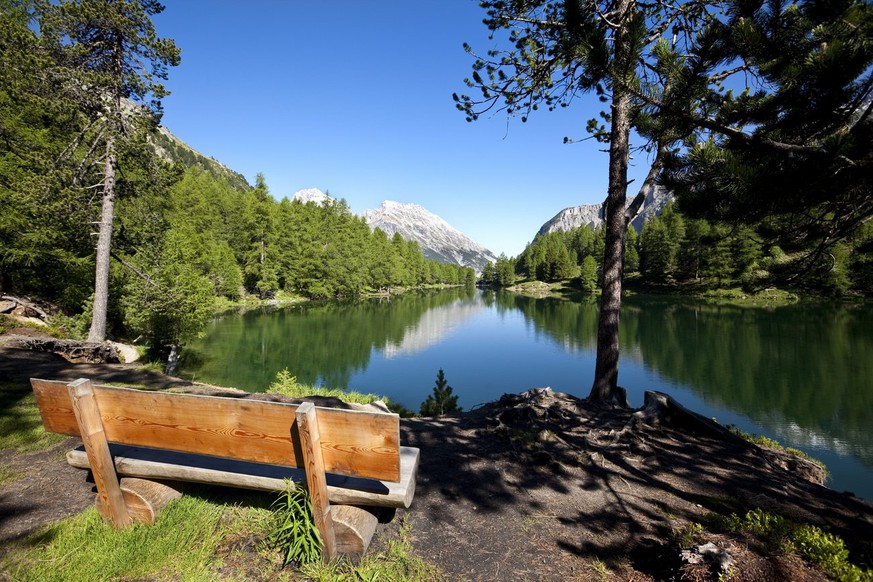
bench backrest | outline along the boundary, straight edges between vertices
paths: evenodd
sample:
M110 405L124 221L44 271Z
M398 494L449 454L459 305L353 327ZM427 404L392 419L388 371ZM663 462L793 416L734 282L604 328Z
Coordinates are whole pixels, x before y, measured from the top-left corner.
M94 385L93 390L106 438L109 442L286 466L303 467L300 438L295 417L298 405L245 399L158 392ZM324 408L317 408L317 423L325 472L396 482L400 481L399 415L394 414ZM81 437L67 382L32 379L31 382L46 431Z

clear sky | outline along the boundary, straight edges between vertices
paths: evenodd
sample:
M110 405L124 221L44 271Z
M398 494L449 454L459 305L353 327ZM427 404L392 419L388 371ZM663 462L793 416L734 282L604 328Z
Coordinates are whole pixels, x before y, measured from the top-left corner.
M581 99L565 110L535 112L525 124L502 113L486 114L471 124L455 108L451 93L469 92L462 80L470 74L473 58L462 49L465 41L481 54L494 46L482 21L484 13L474 0L164 0L167 10L153 18L160 37L173 38L181 51L181 66L170 69L163 124L184 142L239 172L253 184L256 173L262 172L272 195L278 200L304 188L318 188L346 201L357 214L386 200L420 204L496 254L518 255L543 223L568 206L602 202L606 196L607 156L593 139L566 146L563 137L585 138L585 123L602 108L594 97ZM638 185L648 166L644 158L630 170Z

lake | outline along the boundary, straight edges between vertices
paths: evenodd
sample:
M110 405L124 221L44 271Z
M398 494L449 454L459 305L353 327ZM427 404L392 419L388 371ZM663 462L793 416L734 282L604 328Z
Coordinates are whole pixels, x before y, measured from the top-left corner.
M543 386L585 398L593 380L598 304L524 297L506 292L458 289L353 303L305 304L216 316L202 338L184 350L181 376L189 379L261 392L286 368L302 383L346 388L384 395L416 411L432 390L440 367L465 410L505 394ZM806 452L825 463L831 474L828 485L873 500L873 305L851 306L824 303L802 304L771 309L738 307L659 297L626 297L622 309L619 383L627 389L631 406L641 406L644 390L664 391L692 410L750 433L763 434Z

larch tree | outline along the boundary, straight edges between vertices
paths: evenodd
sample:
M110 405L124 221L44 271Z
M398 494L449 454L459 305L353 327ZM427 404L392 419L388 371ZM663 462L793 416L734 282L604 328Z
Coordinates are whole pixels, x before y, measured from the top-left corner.
M80 158L81 180L97 175L97 183L83 186L100 192L100 214L95 263L95 278L92 319L87 341L100 342L105 339L109 290L109 270L115 209L119 151L126 143L157 125L162 111L160 99L168 94L159 80L167 78L168 68L179 64L179 51L172 40L159 38L150 17L163 12L164 6L154 0L63 0L56 3L44 3L39 23L42 36L54 50L62 83L58 91L70 96L86 114L87 122L79 135L68 149L68 155Z

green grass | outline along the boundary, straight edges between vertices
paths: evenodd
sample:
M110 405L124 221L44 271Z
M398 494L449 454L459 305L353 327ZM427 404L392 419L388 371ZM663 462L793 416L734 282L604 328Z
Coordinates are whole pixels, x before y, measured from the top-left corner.
M752 434L746 433L735 427L729 427L733 433L747 441L762 447L783 452L787 454L801 458L811 462L820 467L827 475L827 468L823 462L813 458L803 451L796 448L786 447L777 441L764 435L758 434Z
M65 436L48 433L43 429L42 421L36 403L35 398L28 386L11 383L0 383L0 449L13 449L19 453L31 452L48 448L66 438Z
M405 520L401 527L398 537L389 539L385 550L378 552L371 552L364 555L359 564L355 565L346 560L337 560L327 564L308 564L299 571L306 580L321 582L437 582L448 579L438 568L415 555L409 540L411 525Z
M772 307L788 305L799 302L799 297L795 293L788 291L776 289L765 289L755 292L749 292L739 288L717 288L707 290L701 293L701 297L708 300L714 300L720 303L726 303L747 306Z
M9 482L14 481L22 477L21 475L8 466L3 464L0 468L0 485Z
M212 557L219 541L219 531L223 510L222 506L191 496L185 496L169 505L156 523L150 526L138 525L118 531L103 523L95 508L52 526L25 541L26 549L15 552L4 569L12 574L13 579L23 581L60 581L144 578L191 580L209 580L213 575L214 561Z
M414 416L414 412L409 410L385 397L369 393L365 394L358 392L332 388L313 386L298 383L296 377L291 374L287 368L277 373L275 381L268 388L266 392L280 394L293 398L303 398L307 396L333 397L347 403L360 404L368 404L378 401L384 402L388 408L404 417Z
M169 580L178 581L249 580L255 573L259 579L282 580L356 581L365 580L392 581L436 581L445 579L438 569L415 556L408 540L410 527L404 523L399 536L388 540L384 551L367 553L356 565L346 559L338 559L328 564L310 563L301 568L283 567L282 552L271 547L269 537L277 516L265 506L269 503L269 495L215 493L206 486L169 504L154 525L135 525L119 532L104 523L93 508L73 517L45 528L38 533L12 545L0 564L0 571L8 574L12 580L58 582L88 580ZM222 496L231 500L222 502Z

